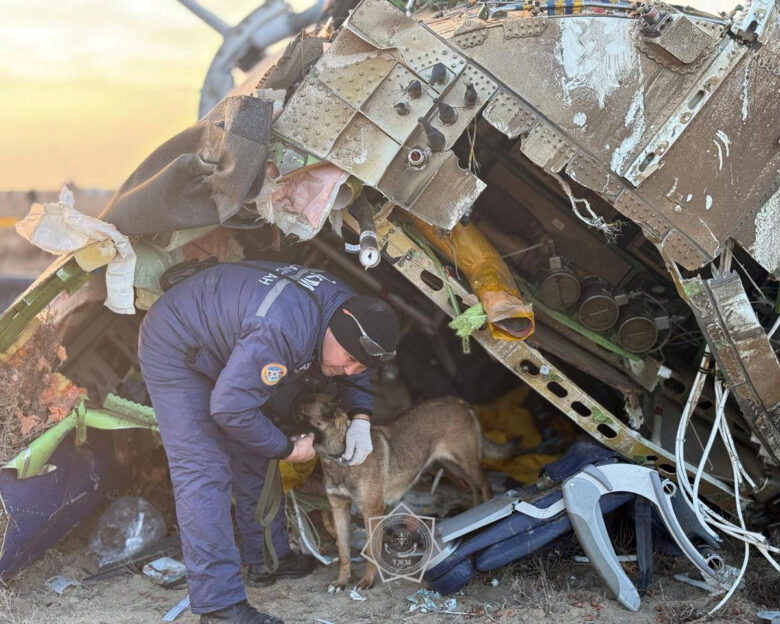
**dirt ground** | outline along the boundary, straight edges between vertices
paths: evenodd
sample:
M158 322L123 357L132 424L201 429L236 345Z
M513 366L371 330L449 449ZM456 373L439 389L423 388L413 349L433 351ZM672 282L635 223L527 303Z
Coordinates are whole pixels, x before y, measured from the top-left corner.
M674 572L694 573L691 566L681 560L656 556L656 575L649 594L643 598L640 611L632 614L606 595L605 587L588 564L573 562L571 549L565 555L559 549L525 559L514 565L476 578L456 597L458 614L411 612L407 597L422 587L409 581L393 581L362 592L365 601L352 600L348 591L330 595L325 590L337 571L320 566L312 575L303 579L281 581L268 589L248 588L249 600L258 607L283 618L289 624L324 622L334 624L405 622L422 624L559 622L568 623L675 624L699 619L718 601L703 591L674 580ZM59 547L49 551L47 556L0 587L0 624L149 624L161 622L164 614L186 596L186 589L164 590L143 576L127 572L121 576L83 586L67 588L61 597L43 586L46 579L58 573L73 578L84 578L90 560L83 553L88 533L80 529ZM757 623L756 611L777 608L776 577L764 562L754 558L746 584L717 616L698 620L702 622ZM187 610L175 620L181 624L195 624L199 619ZM733 566L741 563L736 546L728 560ZM362 566L352 568L355 580Z

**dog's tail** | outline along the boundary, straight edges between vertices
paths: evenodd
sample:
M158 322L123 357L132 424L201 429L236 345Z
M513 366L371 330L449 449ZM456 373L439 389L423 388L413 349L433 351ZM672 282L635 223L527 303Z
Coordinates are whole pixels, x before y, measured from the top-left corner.
M493 460L505 460L510 459L520 454L523 437L519 436L505 443L499 443L489 439L483 433L482 438L482 447L483 457Z

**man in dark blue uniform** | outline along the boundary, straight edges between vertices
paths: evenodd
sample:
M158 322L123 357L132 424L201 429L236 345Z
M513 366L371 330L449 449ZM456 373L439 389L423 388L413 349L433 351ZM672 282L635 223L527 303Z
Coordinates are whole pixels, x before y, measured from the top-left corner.
M372 450L369 418L373 407L369 369L394 356L399 334L398 320L391 308L379 298L358 296L329 273L297 266L255 261L209 267L170 288L149 310L142 325L139 340L139 359L168 457L193 613L201 614L201 623L276 624L282 620L259 612L248 604L240 566L247 563L249 580L265 586L279 578L303 576L314 570L313 558L291 552L286 531L283 504L271 525L271 538L280 563L274 573L267 572L263 565L263 528L255 521L255 510L270 457L292 461L308 461L314 457L311 436L287 437L264 413L273 403L274 395L290 395L280 390L300 383L303 375L349 376L349 383L339 384L341 397L351 417L343 460L353 465L361 463ZM231 484L236 503L236 517L241 543L241 553L235 544L231 514ZM285 406L274 405L275 411L285 413Z

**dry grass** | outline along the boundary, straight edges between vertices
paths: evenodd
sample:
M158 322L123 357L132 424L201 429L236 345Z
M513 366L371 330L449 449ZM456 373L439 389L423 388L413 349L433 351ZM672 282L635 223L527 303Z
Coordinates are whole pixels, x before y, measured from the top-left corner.
M0 624L45 624L54 623L55 619L51 615L44 612L34 600L30 601L22 601L18 593L0 582Z
M553 550L523 559L504 572L503 582L510 582L509 590L505 595L512 600L503 606L504 609L514 606L523 609L533 609L540 610L548 616L560 613L567 602L567 596L570 589L568 579L568 574L571 570L571 563L564 560L564 555L559 551Z

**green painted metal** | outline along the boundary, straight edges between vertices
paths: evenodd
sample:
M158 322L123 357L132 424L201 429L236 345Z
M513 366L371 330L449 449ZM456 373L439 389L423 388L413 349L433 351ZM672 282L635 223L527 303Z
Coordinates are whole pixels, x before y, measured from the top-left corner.
M113 395L108 395L102 408L87 407L84 400L64 419L38 437L3 467L17 470L17 478L22 479L37 476L45 473L52 469L47 463L51 456L68 434L75 428L77 432L77 443L84 443L87 439L89 427L104 430L118 430L140 428L158 431L153 409Z
M626 350L608 338L596 332L589 330L574 319L560 311L548 307L537 297L532 289L522 290L521 286L521 291L524 298L536 309L540 309L546 314L567 327L580 334L602 347L625 358L632 360L640 361L643 359L637 355Z
M14 343L31 320L39 313L59 294L64 291L71 294L75 292L90 279L91 274L80 268L71 254L57 261L22 294L0 317L0 352L6 350Z

